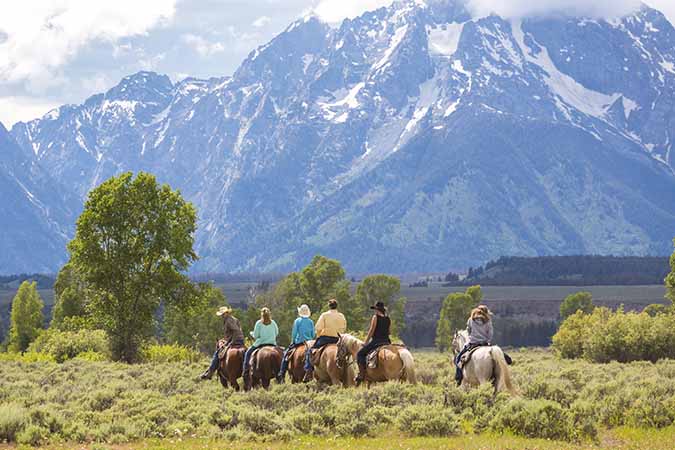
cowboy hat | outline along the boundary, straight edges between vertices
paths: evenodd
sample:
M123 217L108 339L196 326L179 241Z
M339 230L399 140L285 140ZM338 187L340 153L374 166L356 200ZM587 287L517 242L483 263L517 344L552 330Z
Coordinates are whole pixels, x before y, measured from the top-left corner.
M298 314L300 317L307 318L311 316L311 312L309 307L305 304L302 304L301 306L297 308Z
M232 309L231 307L227 306L223 306L219 308L216 313L217 316L221 316L227 314L231 314L233 310Z
M384 313L385 311L386 313L386 308L383 302L379 301L374 305L369 307L372 309L380 311Z

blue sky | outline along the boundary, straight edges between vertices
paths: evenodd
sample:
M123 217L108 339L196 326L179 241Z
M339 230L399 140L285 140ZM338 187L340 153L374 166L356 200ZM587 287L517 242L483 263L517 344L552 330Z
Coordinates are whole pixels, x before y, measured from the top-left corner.
M39 117L54 107L67 103L79 103L89 96L112 87L124 76L143 69L168 74L175 82L187 76L204 77L230 75L249 52L283 30L294 20L313 11L328 22L335 22L391 2L391 0L80 0L4 0L0 14L0 122L9 127L16 121ZM612 14L633 6L637 0L542 0L536 3L529 0L468 0L478 14L495 11L503 15L523 15L567 8L584 12L589 3L596 5L593 14ZM650 4L666 13L675 23L675 0L647 0Z

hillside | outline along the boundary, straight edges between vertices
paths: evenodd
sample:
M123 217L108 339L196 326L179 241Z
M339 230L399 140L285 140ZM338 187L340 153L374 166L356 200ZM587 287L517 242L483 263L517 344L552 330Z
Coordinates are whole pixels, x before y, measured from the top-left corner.
M194 271L279 272L300 268L317 252L342 260L349 272L402 272L474 266L506 254L526 256L565 254L664 255L671 253L675 216L675 155L671 154L675 99L675 30L662 14L645 6L625 18L608 20L563 17L508 20L497 16L471 17L458 0L400 1L332 27L310 15L297 21L264 46L254 50L231 77L174 81L163 75L145 71L127 77L107 92L94 95L80 105L65 105L36 120L16 124L0 146L3 153L18 145L26 162L14 176L50 183L44 190L0 184L2 197L24 205L3 216L3 228L10 230L0 247L0 272L56 270L65 258L64 243L72 236L74 216L91 188L121 171L150 171L182 192L199 210L197 248L201 258ZM27 167L37 167L47 175L27 173Z

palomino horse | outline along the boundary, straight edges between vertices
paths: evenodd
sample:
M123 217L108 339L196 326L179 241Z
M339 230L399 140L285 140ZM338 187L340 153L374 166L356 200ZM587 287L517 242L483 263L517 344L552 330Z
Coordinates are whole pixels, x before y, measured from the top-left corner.
M510 370L506 362L503 351L497 346L483 346L476 349L473 353L468 363L462 368L463 374L462 386L467 386L474 387L487 382L493 382L495 389L495 393L504 391L515 392L511 378ZM456 333L453 342L453 351L456 356L468 341L469 337L466 329Z
M228 388L228 382L238 392L240 389L237 379L242 376L243 368L243 361L246 348L242 346L239 347L233 347L228 349L225 358L221 359L218 370L219 380L224 388Z
M385 348L380 349L376 368L367 367L365 380L369 386L372 382L379 382L393 380L405 381L414 384L416 383L415 369L413 356L407 348L400 346L384 346ZM337 360L341 366L349 365L349 359L356 359L358 351L363 347L364 342L348 334L342 334L338 343Z
M275 378L279 371L282 362L283 352L279 347L273 346L264 346L255 351L251 357L249 373L244 375L244 386L245 390L258 387L262 385L263 388L268 389L270 385L270 380Z
M321 350L316 351L321 352L319 360L314 363L314 377L318 382L332 385L336 385L340 384L344 387L349 387L354 385L354 371L351 364L339 364L337 356L338 352L338 344L328 344Z

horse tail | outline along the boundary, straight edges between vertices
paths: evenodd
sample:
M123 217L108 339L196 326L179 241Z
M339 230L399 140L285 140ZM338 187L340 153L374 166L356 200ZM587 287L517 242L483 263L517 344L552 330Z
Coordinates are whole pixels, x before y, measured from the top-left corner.
M405 348L401 348L398 353L402 361L403 365L402 373L401 378L412 384L416 384L416 377L414 361L413 357L410 351Z
M515 391L511 378L510 370L506 362L503 351L497 345L491 348L492 359L495 363L494 369L495 373L495 388L496 392L508 391L513 394Z

